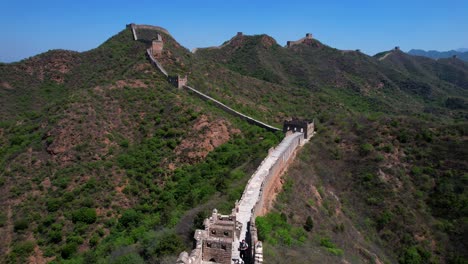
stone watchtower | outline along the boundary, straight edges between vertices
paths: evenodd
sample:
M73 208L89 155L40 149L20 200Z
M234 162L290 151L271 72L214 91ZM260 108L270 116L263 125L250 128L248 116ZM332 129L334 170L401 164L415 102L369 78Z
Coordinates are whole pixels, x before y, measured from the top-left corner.
M187 75L183 76L183 77L179 75L173 76L168 76L167 81L176 87L180 89L181 88L186 85L187 85L188 79Z
M207 232L207 236L204 238L202 248L202 261L209 261L217 263L224 263L229 264L231 263L232 249L233 244L236 233L236 218L234 214L228 215L222 215L218 214L216 209L214 209L211 218L205 220L205 229Z
M216 209L212 210L212 216L204 220L205 230L196 230L195 233L196 247L189 256L187 252L181 252L176 263L185 264L215 263L222 264L232 264L232 253L235 239L239 237L242 225L236 221L236 207L230 215L219 215Z
M153 56L157 56L161 55L163 48L163 43L164 45L162 38L160 34L158 33L156 38L152 41L152 45L151 49Z
M305 133L304 134L304 138L307 139L311 137L313 135L314 131L314 124L313 120L312 122L306 120L302 120L295 118L293 118L289 120L285 120L283 124L283 133L287 133L288 131Z
M313 35L310 33L306 33L306 36L296 41L287 41L287 47L289 48L295 45L302 44L312 44L313 42Z

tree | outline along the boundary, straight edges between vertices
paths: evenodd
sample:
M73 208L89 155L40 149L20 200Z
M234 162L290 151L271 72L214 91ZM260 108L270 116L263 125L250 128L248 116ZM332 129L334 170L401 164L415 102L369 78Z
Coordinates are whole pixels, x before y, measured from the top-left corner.
M96 210L92 208L82 208L77 210L72 213L72 220L74 223L81 222L88 224L91 224L95 222L97 217Z
M304 228L306 231L310 232L313 228L314 224L312 219L311 216L308 216L305 223Z

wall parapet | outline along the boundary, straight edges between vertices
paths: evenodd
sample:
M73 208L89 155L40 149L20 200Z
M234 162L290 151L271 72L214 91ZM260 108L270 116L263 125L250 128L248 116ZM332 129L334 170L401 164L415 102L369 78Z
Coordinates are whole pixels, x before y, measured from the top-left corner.
M136 32L135 24L133 23L130 24L130 25L134 39L134 40L138 40Z
M134 24L133 23L135 30L142 29L146 29L159 31L168 35L171 36L171 35L168 30L162 27L149 25L139 24Z
M155 65L167 78L168 76L168 74L161 64L159 63L153 55L151 49L147 49L147 54L151 61L153 65Z
M195 53L199 50L207 50L218 49L222 49L222 48L227 46L236 38L242 38L244 36L242 32L237 32L237 34L228 41L227 41L221 45L217 46L204 47L194 48L193 48L191 52L194 53Z
M287 47L289 48L295 45L302 44L302 43L306 43L310 42L313 38L312 34L310 33L306 33L306 36L296 41L287 41Z
M245 120L250 123L254 124L261 127L274 132L277 131L281 131L281 129L272 126L255 119L251 117L241 113L231 108L217 100L193 88L189 86L186 85L182 87L184 87L193 92L203 99L208 100L213 102L219 107L225 111L229 113L239 117Z

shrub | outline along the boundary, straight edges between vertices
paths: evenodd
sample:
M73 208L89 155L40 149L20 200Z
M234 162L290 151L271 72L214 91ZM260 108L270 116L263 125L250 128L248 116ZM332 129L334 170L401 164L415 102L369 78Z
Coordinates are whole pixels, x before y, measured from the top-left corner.
M338 248L328 237L326 237L320 239L320 246L325 247L326 250L332 254L338 256L342 256L344 252L343 251L343 250Z
M61 241L62 240L62 236L61 231L55 230L48 232L49 241L53 243L57 243Z
M297 228L293 227L287 222L287 218L278 213L273 212L263 216L257 217L255 221L257 227L259 239L260 240L276 245L278 243L289 246L295 244L301 244L305 239L306 235L302 228Z
M361 156L365 156L369 154L373 151L374 147L369 143L365 143L360 146L359 152Z
M314 223L311 217L312 216L308 216L305 223L304 228L305 230L309 232L313 229Z
M124 212L119 220L119 223L126 227L135 224L139 222L140 217L139 213L132 209L128 210L127 210Z
M17 255L21 257L26 257L28 256L33 252L35 245L33 241L24 241L26 242L21 242L13 246L13 247L12 251Z
M84 239L79 236L69 236L69 238L68 236L66 240L68 244L69 243L73 243L78 244L78 245L83 243Z
M47 215L42 222L42 224L46 227L47 227L54 223L55 221L55 219L53 215Z
M97 215L95 209L91 208L82 208L77 210L72 213L72 220L74 223L81 222L88 224L94 223L96 221L97 217Z
M47 210L50 212L54 212L58 210L62 204L61 199L56 198L52 198L48 200L47 201Z
M407 131L403 130L401 130L397 136L397 140L402 143L404 143L408 142L409 136Z
M61 256L65 259L67 259L76 252L77 248L77 244L75 242L71 242L64 245L61 250Z
M14 230L15 232L24 230L28 228L29 226L29 224L27 220L25 219L21 219L17 221L14 224Z
M415 166L413 168L412 166L411 172L414 176L418 176L422 174L423 170L421 167Z
M393 152L393 146L391 145L384 145L382 148L383 151L387 153L389 153Z
M122 140L119 144L120 146L124 148L128 148L129 146L129 140L127 139Z
M99 240L99 236L98 234L94 234L90 239L89 241L89 245L92 247L94 247L98 244Z
M417 248L415 247L411 247L407 249L406 250L403 255L400 259L399 262L402 264L418 264L422 263L422 259L418 252Z
M7 216L6 213L0 212L0 227L2 227L6 224L7 220Z
M136 253L131 253L129 254L117 257L115 260L110 262L112 264L144 264L145 262L143 258L139 255Z

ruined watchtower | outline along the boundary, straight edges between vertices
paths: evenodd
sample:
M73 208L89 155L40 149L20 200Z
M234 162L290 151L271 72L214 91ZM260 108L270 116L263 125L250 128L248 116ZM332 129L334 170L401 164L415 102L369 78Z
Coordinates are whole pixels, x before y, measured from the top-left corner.
M176 87L178 88L182 88L183 86L187 85L188 79L187 75L186 75L183 77L182 77L179 75L175 75L171 76L168 76L167 78L169 83L170 83Z
M160 34L158 33L156 38L152 40L151 53L152 51L153 56L157 56L161 55L163 48L163 43L164 45L162 38Z
M214 209L211 216L204 221L205 230L196 230L195 236L197 247L189 256L187 252L182 252L179 256L177 263L182 263L186 264L191 263L204 263L206 262L224 264L231 264L233 243L235 241L235 237L238 237L240 232L240 227L236 220L235 208L230 215L224 215L218 214L217 210Z
M295 118L293 118L289 120L285 120L283 124L283 133L287 133L288 131L305 133L304 134L304 138L307 139L311 137L313 135L314 131L314 123L313 121L311 122L307 120L303 120Z
M211 218L205 220L205 229L208 233L203 242L202 251L202 261L210 261L218 263L222 263L231 264L232 247L236 233L236 218L235 214L227 215L222 215L218 214L216 209L214 209Z

